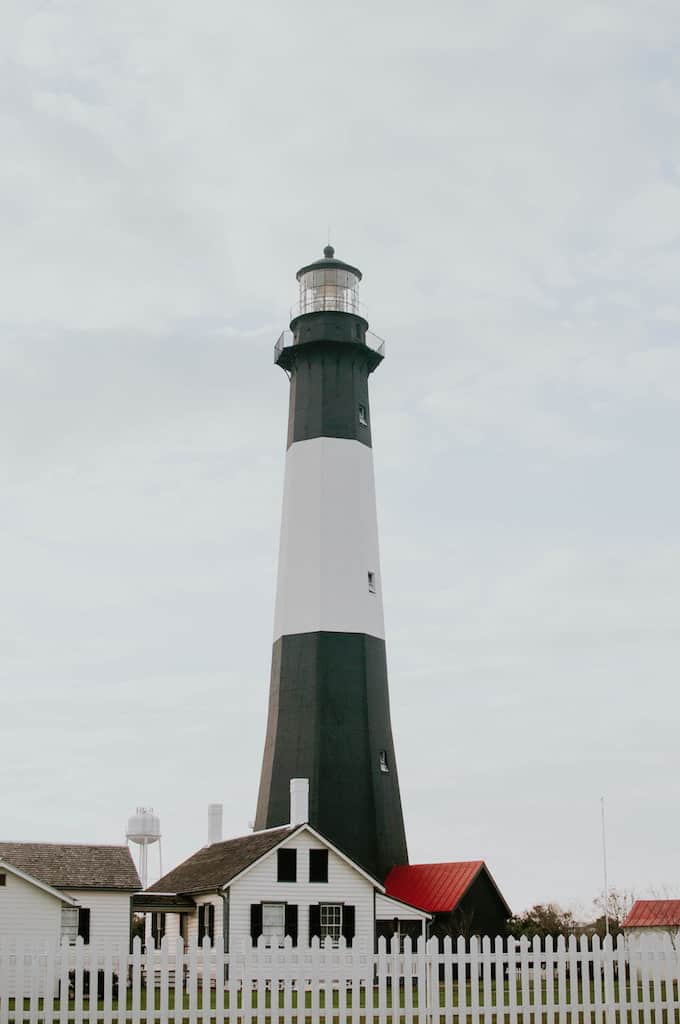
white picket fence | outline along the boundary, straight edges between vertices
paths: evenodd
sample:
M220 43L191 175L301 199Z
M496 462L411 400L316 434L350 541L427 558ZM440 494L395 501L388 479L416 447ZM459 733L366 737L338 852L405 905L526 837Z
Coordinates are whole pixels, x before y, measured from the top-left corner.
M316 939L310 949L260 947L224 954L223 943L186 950L165 940L160 950L143 951L137 939L133 951L77 945L50 950L30 946L0 949L0 1024L416 1024L662 1024L680 1024L680 958L667 935L648 939L599 943L598 939L528 941L478 939L424 943L386 946L382 939L377 953L359 948L320 946Z

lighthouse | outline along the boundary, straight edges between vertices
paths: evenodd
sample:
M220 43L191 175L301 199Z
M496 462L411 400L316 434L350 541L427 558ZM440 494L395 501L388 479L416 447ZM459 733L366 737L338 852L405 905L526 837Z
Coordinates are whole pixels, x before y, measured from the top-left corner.
M268 718L255 825L258 830L286 824L289 818L290 779L309 778L309 823L381 881L392 867L408 860L390 716L373 464L368 378L383 360L383 351L367 341L368 324L359 307L360 270L336 258L329 244L320 259L298 270L299 300L290 321L291 344L284 344L283 334L275 349L275 362L286 372L291 385Z

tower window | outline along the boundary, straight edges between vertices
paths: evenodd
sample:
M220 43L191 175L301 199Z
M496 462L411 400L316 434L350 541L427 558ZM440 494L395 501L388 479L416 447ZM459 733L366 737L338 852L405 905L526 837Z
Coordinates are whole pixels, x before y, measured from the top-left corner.
M368 571L368 589L370 593L375 594L376 592L376 577L374 572Z
M277 882L296 882L296 850L283 848L277 851Z
M366 426L368 425L368 411L366 406L360 403L358 407L359 422L361 425Z
M389 767L387 757L387 753L385 750L381 750L379 754L379 768L381 772L385 773L389 773Z

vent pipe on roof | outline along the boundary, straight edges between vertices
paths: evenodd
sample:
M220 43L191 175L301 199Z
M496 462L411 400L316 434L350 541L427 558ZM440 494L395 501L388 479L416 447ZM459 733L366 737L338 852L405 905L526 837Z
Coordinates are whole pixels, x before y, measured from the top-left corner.
M208 804L208 845L221 842L223 837L223 805L219 803Z
M309 778L290 779L290 825L298 825L308 822L309 818Z

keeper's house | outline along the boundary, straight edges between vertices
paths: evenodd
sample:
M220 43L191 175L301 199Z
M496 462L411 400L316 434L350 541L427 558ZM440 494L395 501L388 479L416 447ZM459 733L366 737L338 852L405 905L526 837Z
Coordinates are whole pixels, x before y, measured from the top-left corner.
M51 945L64 938L74 943L79 935L86 944L112 945L127 949L130 940L131 896L142 888L129 849L125 846L14 842L0 842L0 940L3 944L26 940L36 945L42 942Z
M349 946L359 943L362 949L372 950L378 935L398 932L417 936L426 934L431 914L386 895L384 886L307 822L308 806L308 780L292 780L291 791L297 783L305 783L292 802L291 825L256 832L205 846L134 899L132 908L151 917L151 926L147 933L157 945L164 934L175 942L180 935L187 946L207 939L211 946L219 935L224 938L225 950L235 952L258 943L261 937L267 946L281 946L288 935L294 946L307 947L314 937L336 943L342 935Z

